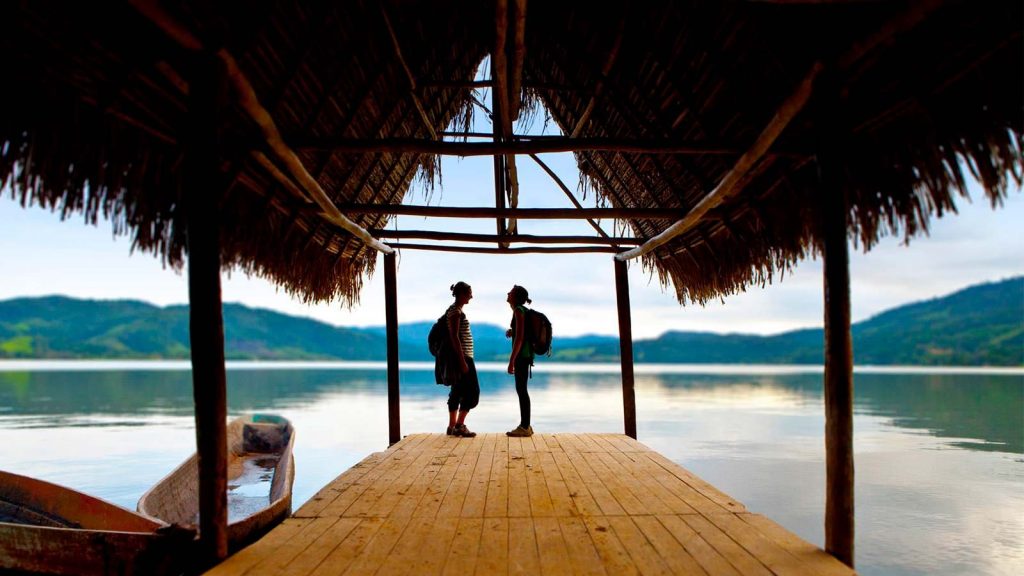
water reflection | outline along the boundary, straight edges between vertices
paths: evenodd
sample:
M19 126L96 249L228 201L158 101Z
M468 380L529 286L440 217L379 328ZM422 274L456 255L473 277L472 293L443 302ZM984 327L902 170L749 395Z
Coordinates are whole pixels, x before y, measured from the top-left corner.
M1024 376L1017 374L920 374L880 373L855 376L855 448L857 472L858 567L862 574L1003 574L1024 562L1024 450ZM685 373L637 373L636 384L639 439L806 539L821 545L824 492L822 374L786 370L700 373L689 368ZM0 443L4 468L75 487L133 509L140 494L195 450L191 375L185 370L0 371ZM294 502L298 506L326 483L370 453L387 447L386 373L381 366L350 369L233 369L228 371L229 415L275 411L296 425ZM618 372L598 369L553 371L540 364L530 385L536 430L544 432L621 432L622 398ZM435 384L430 370L402 368L402 432L440 432L446 424L445 388ZM482 401L470 417L471 428L485 433L513 428L518 417L513 382L498 364L481 371Z
M892 425L952 439L954 445L970 449L1024 453L1024 377L1017 375L866 374L856 376L855 409L856 413L890 418ZM185 371L80 371L72 372L0 372L0 417L8 427L146 426L152 416L192 416L193 405L191 375ZM822 405L821 375L817 374L739 375L709 374L639 374L636 380L638 396L658 399L653 404L659 414L675 408L684 411L725 404L739 409L790 410ZM386 397L385 373L378 369L349 370L228 370L229 411L239 412L309 406L338 393ZM618 411L622 401L613 396L619 385L618 374L559 373L549 374L538 369L530 388L539 396L562 395L559 405L581 394L599 412ZM436 385L429 370L404 370L400 378L403 400L433 400L446 392ZM483 396L507 393L509 379L504 373L480 372ZM95 416L123 416L114 420Z

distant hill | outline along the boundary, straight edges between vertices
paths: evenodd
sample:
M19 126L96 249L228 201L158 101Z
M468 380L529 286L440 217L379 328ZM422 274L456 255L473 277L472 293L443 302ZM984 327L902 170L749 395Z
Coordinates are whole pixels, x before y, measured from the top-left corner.
M853 325L855 362L860 365L969 365L1024 366L1024 276L970 287L947 296L898 307ZM133 300L97 301L53 296L0 301L0 358L187 358L189 349L187 306L159 307ZM224 305L226 352L229 359L297 360L384 360L386 352L384 327L348 328L235 304ZM821 329L803 329L769 336L670 331L655 339L634 341L634 359L641 363L769 363L820 364L823 360ZM570 338L559 337L556 317L553 361L613 362L618 360L618 340L613 336L590 335ZM504 326L473 324L477 360L506 360L509 345ZM400 353L403 360L431 360L424 343L432 322L417 322L399 326Z

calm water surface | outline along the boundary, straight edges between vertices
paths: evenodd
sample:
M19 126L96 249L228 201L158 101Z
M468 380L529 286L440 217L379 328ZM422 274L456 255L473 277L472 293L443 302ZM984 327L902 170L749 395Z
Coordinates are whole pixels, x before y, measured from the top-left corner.
M855 415L857 567L862 575L1024 574L1024 372L976 371L879 370L856 373ZM820 371L781 367L639 366L636 381L638 439L742 501L751 511L763 513L811 542L823 545L824 472L823 405ZM191 376L183 363L0 363L0 468L70 486L132 509L143 492L195 450ZM294 505L296 509L326 483L370 453L387 448L386 374L383 364L235 364L228 371L230 415L270 411L290 418L296 427ZM540 432L622 432L622 408L618 367L539 364L530 385L534 409L533 426ZM445 388L435 385L428 366L402 365L402 433L442 432L446 424ZM518 423L514 384L501 365L481 365L482 401L467 423L480 432L503 432Z

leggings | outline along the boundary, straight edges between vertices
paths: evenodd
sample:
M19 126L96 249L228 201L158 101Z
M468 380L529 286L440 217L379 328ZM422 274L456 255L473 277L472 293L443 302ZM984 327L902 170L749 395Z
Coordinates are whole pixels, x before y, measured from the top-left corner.
M526 428L530 426L531 422L531 404L527 386L532 364L532 359L520 357L515 360L514 367L514 372L516 391L518 396L520 412L520 426Z

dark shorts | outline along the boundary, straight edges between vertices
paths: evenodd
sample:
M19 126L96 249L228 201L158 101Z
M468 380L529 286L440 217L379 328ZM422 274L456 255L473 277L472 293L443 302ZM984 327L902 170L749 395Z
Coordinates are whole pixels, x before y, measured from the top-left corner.
M456 382L452 383L447 404L450 411L467 411L473 409L478 405L480 393L480 388L474 362L472 358L467 358L468 371L460 376Z

